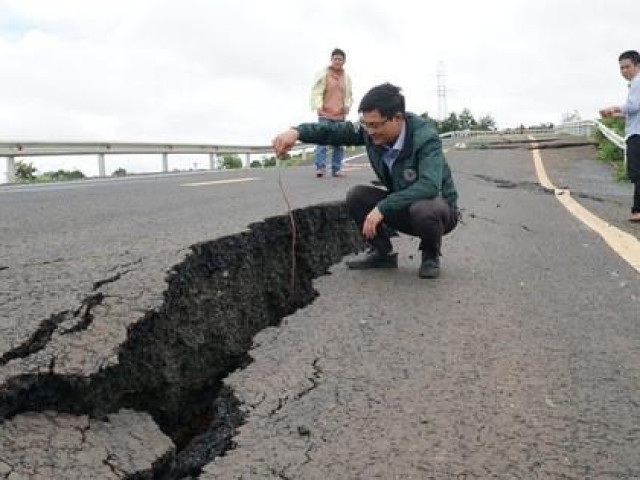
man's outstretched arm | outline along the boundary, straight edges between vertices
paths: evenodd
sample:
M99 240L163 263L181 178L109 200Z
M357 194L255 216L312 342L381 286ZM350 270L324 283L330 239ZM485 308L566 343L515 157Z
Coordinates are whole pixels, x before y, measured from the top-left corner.
M273 140L272 143L277 155L283 154L293 147L297 140L307 143L338 146L359 145L365 145L364 131L360 125L349 122L333 122L329 123L302 123L296 127L292 127L276 136Z

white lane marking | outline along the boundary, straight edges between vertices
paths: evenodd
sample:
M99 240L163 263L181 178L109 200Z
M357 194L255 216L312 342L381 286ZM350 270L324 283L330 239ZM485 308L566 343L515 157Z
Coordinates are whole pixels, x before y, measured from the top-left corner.
M363 152L349 157L344 159L343 162L345 164L351 161L352 160L357 158L366 156L366 152Z
M640 241L630 234L619 229L603 220L585 208L571 197L571 193L569 189L559 189L555 187L547 175L537 144L534 143L532 152L534 161L534 165L540 182L544 187L553 190L556 198L568 211L603 238L603 239L613 250L636 270L640 273ZM529 136L530 140L535 140L533 136Z
M189 187L202 186L214 185L223 184L238 183L243 182L256 181L260 179L256 177L247 177L245 178L241 178L224 180L220 180L203 182L189 183L182 184L179 186L185 186Z
M359 170L364 168L369 167L369 164L349 164L351 165L342 168L343 171L352 171Z

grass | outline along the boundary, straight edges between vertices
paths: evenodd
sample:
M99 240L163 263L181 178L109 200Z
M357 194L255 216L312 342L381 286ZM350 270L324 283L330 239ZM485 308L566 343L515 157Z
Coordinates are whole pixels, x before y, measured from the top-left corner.
M598 142L598 147L597 158L600 160L610 164L614 169L613 175L618 182L629 181L624 163L624 152L610 141L600 132L596 130L596 139ZM624 119L617 117L613 118L604 118L599 120L620 135L624 135L624 128L625 124Z

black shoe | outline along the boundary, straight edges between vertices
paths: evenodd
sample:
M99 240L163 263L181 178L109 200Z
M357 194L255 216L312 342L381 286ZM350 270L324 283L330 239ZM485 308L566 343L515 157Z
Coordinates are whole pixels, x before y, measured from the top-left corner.
M424 257L418 273L420 278L437 278L440 274L440 265L438 257Z
M360 270L361 269L386 268L397 268L397 253L392 253L380 254L376 249L371 249L364 258L348 261L346 262L347 268Z

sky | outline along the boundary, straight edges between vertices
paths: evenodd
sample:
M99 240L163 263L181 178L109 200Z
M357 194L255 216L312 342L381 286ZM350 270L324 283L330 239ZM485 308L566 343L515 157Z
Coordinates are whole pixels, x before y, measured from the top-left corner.
M331 50L337 46L347 52L345 67L353 82L355 108L367 89L387 81L402 87L410 111L438 116L437 69L445 69L448 112L469 108L476 118L490 114L500 128L560 121L564 113L577 111L582 118L595 118L599 108L623 102L627 87L618 70L617 57L623 50L640 49L637 0L483 0L450 0L439 2L412 0L327 0L311 2L302 0L41 0L0 0L0 140L95 140L267 145L275 134L291 125L316 119L307 102L314 75L328 65ZM39 170L50 168L50 160L37 159ZM97 163L90 161L89 174L95 174ZM6 163L0 158L0 182ZM357 120L357 107L348 119Z

